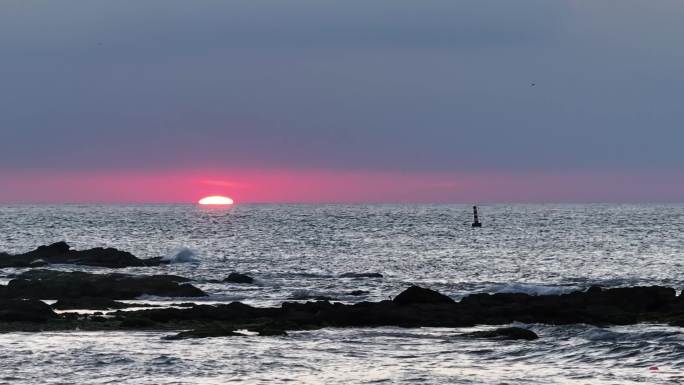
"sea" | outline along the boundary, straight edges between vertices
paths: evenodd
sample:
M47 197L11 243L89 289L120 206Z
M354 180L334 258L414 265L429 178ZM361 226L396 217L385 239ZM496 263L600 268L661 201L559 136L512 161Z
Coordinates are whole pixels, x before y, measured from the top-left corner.
M228 207L207 207L181 203L175 205L0 205L0 252L21 253L57 241L67 241L73 248L116 247L142 258L163 256L172 263L166 266L116 269L133 274L175 274L194 279L193 284L211 295L194 302L223 303L238 301L256 306L271 306L323 296L345 303L390 299L412 284L429 287L457 300L471 293L523 292L535 295L565 293L599 285L606 287L661 285L684 289L684 204L480 204L481 228L472 228L472 206L452 204L304 205L239 204ZM0 334L0 383L19 384L409 384L684 384L684 336L681 329L655 323L605 328L587 325L553 326L537 324L517 324L535 331L541 338L530 342L470 340L459 337L459 333L490 328L335 328L290 332L286 337L233 337L172 341L161 339L169 332L102 332L80 331ZM215 283L235 271L257 278L254 285ZM109 273L114 269L53 265L54 269ZM186 299L144 297L133 301L166 304ZM0 283L7 283L20 269L0 270ZM380 273L382 278L343 276L351 274Z

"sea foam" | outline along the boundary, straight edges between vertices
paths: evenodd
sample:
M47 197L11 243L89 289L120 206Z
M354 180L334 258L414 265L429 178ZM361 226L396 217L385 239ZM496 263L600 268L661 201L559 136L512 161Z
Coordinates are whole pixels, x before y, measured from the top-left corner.
M189 248L185 247L178 247L173 250L163 257L163 261L170 263L198 263L200 262L195 251Z
M533 284L511 283L504 284L497 284L489 287L484 290L485 292L498 293L523 293L531 295L556 295L568 293L578 289L574 287L568 287L537 285Z

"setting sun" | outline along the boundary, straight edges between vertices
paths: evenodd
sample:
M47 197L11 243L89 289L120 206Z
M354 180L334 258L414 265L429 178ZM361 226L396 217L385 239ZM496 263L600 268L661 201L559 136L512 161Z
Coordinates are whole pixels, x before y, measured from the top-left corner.
M200 199L198 203L201 205L232 205L234 202L231 198L223 196L210 196Z

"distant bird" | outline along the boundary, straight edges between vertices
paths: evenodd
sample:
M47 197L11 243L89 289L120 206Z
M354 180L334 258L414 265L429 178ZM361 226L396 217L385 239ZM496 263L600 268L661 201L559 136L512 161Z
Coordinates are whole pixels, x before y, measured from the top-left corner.
M536 85L536 83L532 82L530 83L530 87L535 87Z

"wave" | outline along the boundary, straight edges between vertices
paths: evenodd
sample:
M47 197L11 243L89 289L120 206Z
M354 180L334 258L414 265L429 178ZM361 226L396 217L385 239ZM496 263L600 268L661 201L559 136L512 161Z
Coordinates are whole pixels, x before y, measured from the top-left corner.
M522 293L532 295L557 295L579 290L579 287L559 286L552 286L533 284L511 283L506 283L504 284L496 284L489 287L484 290L485 292L498 293Z
M326 299L330 300L335 298L335 296L330 294L308 289L300 289L293 291L289 297L289 299L296 300L322 300Z
M185 247L178 247L173 250L162 258L162 261L167 262L172 264L177 263L198 263L200 262L195 251L189 248Z

